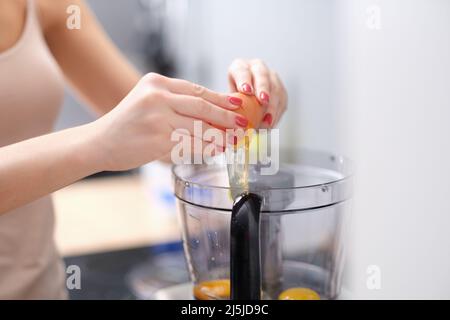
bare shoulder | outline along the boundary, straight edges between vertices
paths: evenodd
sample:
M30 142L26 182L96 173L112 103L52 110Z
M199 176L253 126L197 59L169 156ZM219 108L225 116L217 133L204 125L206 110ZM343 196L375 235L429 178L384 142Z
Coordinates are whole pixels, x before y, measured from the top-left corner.
M84 0L36 0L37 8L41 23L44 31L51 31L55 29L62 28L65 26L65 22L73 7L74 6L78 6L82 10L86 6Z

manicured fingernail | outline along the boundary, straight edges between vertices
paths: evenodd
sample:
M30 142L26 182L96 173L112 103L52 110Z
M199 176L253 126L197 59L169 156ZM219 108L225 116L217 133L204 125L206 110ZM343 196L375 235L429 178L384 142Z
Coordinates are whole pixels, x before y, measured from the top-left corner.
M270 126L272 124L273 118L271 114L269 113L268 113L264 116L263 121L263 122L267 123Z
M262 91L260 94L260 100L266 103L269 103L269 96L266 92Z
M225 150L225 146L222 146L216 145L216 152L224 152Z
M242 86L242 90L246 93L252 93L252 88L248 83L244 83Z
M241 106L242 104L242 99L241 99L237 97L230 96L229 95L228 100L231 104L238 106Z
M237 116L236 117L235 121L238 126L245 127L248 125L248 120L244 117L239 115Z
M228 143L231 145L236 145L238 141L238 137L234 135L230 136L228 138Z

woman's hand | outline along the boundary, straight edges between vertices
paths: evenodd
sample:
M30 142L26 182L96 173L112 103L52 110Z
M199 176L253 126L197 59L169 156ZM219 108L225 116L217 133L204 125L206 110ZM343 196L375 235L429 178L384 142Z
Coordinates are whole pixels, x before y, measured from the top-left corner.
M123 170L133 168L162 157L166 158L178 141L171 141L171 135L176 130L184 129L189 132L192 146L194 145L194 140L202 140L203 149L213 143L220 152L226 144L225 139L217 141L206 140L201 133L194 131L194 120L201 120L203 132L208 129L220 131L216 128L238 128L247 126L247 119L231 111L243 103L240 99L217 93L198 85L184 80L173 79L152 73L144 76L125 98L112 111L93 123L96 134L96 148L100 146L100 151L104 160L104 170ZM222 136L226 138L222 130Z
M282 82L276 72L270 70L262 60L256 59L247 60L241 59L237 59L233 61L228 70L228 74L230 90L234 92L238 91L245 94L251 95L255 95L260 102L266 109L262 124L263 128L271 128L276 125L287 107L287 93Z
M21 206L94 173L107 170L123 170L132 168L162 157L166 158L177 141L171 141L172 131L186 128L185 137L202 143L204 149L208 145L214 151L216 145L222 146L226 143L221 139L210 141L200 132L194 132L194 121L200 118L203 131L209 129L246 127L247 120L231 110L236 108L242 101L212 91L184 80L172 79L155 74L145 75L123 100L111 111L99 119L91 123L26 140L0 148L0 214ZM226 138L222 131L216 134Z

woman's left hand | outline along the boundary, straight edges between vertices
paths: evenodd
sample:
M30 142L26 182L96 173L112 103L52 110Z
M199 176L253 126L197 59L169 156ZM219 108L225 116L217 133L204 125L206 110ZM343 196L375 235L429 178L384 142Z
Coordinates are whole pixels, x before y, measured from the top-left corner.
M283 84L276 72L268 68L262 60L258 59L252 59L248 60L240 59L235 59L230 66L228 70L228 77L231 91L238 91L244 94L256 96L262 106L266 108L262 124L262 128L271 128L275 126L287 108L287 93Z

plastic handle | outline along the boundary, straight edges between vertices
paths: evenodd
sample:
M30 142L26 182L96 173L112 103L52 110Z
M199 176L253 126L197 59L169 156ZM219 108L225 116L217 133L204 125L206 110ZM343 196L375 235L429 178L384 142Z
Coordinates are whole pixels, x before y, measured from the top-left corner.
M230 265L231 291L231 300L261 300L261 272L260 249L260 213L262 201L261 197L255 194L249 193L238 196L235 201L232 209L231 226Z

